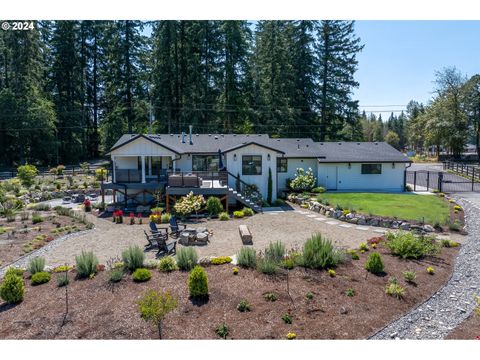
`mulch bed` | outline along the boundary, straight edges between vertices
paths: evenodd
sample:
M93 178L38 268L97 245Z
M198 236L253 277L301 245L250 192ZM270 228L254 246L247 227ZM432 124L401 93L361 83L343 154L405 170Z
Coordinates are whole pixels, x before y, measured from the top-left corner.
M444 248L441 255L417 261L407 261L388 255L386 249L381 246L377 249L383 257L387 273L382 276L367 274L363 267L369 252L360 255L360 260L347 263L336 268L336 277L329 277L326 271L316 271L296 268L289 273L290 296L287 292L287 277L285 273L269 276L254 271L241 268L238 275L232 275L232 264L206 267L209 279L209 300L203 303L193 302L188 298L187 273L178 271L168 274L152 270L152 279L145 283L134 283L129 275L113 287L108 284L108 272L100 272L93 280L73 280L74 274L70 273L71 281L68 287L69 311L66 324L62 326L65 304L65 288L57 288L56 273L48 284L32 287L26 279L25 300L14 307L0 302L0 339L153 339L158 337L156 328L142 320L137 311L137 302L147 289L168 290L179 299L179 307L164 320L163 338L178 339L217 339L214 329L225 321L230 330L228 338L239 339L285 339L286 333L295 332L298 339L358 339L365 338L425 300L441 287L451 275L458 248ZM399 282L406 290L405 299L399 300L386 295L384 290L389 276L396 276ZM417 286L404 283L402 272L407 269L417 271ZM241 299L246 299L251 305L251 311L242 313L236 309ZM269 303L262 296L268 292L276 292L279 300ZM289 310L293 318L293 324L285 324L281 317ZM355 289L355 297L347 297L344 291L350 288ZM435 275L428 275L425 270L427 266L433 266L436 271ZM312 300L305 299L309 291L315 295Z
M470 340L478 338L480 339L480 316L473 313L467 319L450 333L447 337L447 339L457 339Z
M62 216L58 215L53 212L39 212L44 219L44 221L36 224L32 224L31 213L30 211L30 218L22 222L18 214L15 222L7 222L5 218L0 219L0 226L7 228L13 228L0 235L0 256L1 266L4 266L15 261L27 253L23 251L23 247L39 235L46 235L44 242L38 242L32 248L32 250L38 249L54 239L67 234L68 231L55 234L52 230L69 226L77 226L78 231L85 229L85 225L79 221L66 216ZM11 234L12 230L15 231L14 235Z

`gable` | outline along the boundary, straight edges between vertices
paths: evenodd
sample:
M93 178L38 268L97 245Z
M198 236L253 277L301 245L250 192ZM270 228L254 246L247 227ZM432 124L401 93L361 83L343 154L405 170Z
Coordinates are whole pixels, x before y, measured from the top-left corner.
M149 156L175 156L177 153L161 144L151 140L143 136L136 136L131 138L131 139L116 147L112 148L109 155L118 156L142 156L140 155Z

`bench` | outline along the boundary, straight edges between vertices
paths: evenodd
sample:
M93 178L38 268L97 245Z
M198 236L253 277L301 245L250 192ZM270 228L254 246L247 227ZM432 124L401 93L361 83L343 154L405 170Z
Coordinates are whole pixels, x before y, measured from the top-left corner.
M253 244L252 237L252 235L250 231L247 226L248 225L239 225L239 231L241 239L244 245L249 245Z

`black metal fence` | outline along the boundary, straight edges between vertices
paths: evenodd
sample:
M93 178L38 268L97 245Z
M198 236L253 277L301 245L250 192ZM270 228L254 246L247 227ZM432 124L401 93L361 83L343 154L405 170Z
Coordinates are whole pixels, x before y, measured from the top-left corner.
M473 175L467 178L466 175L462 176L450 172L434 171L419 170L417 171L406 171L406 183L412 190L417 192L428 191L436 191L449 193L460 192L480 192L480 180Z

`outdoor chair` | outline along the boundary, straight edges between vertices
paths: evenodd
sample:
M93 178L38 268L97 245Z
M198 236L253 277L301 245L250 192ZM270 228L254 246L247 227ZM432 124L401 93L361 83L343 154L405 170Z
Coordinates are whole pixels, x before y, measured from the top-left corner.
M178 237L180 234L182 230L186 229L186 224L181 224L177 222L176 216L172 216L170 219L169 223L170 229L171 230L170 235L174 237ZM182 229L179 227L183 227Z
M159 228L157 227L155 222L151 221L149 223L150 230L152 234L156 234L160 232L160 230L165 230L166 232L167 228Z
M156 257L168 255L176 253L176 246L177 240L167 243L168 237L167 229L160 229L165 231L165 233L161 233L150 235L144 231L145 235L147 239L148 243L145 247L145 250L156 248L158 249Z
M160 229L165 231L164 233L160 232L150 235L145 231L144 232L145 235L148 242L148 244L146 244L144 248L146 249L151 248L158 247L159 243L159 242L163 241L164 242L168 240L168 236L167 229Z

